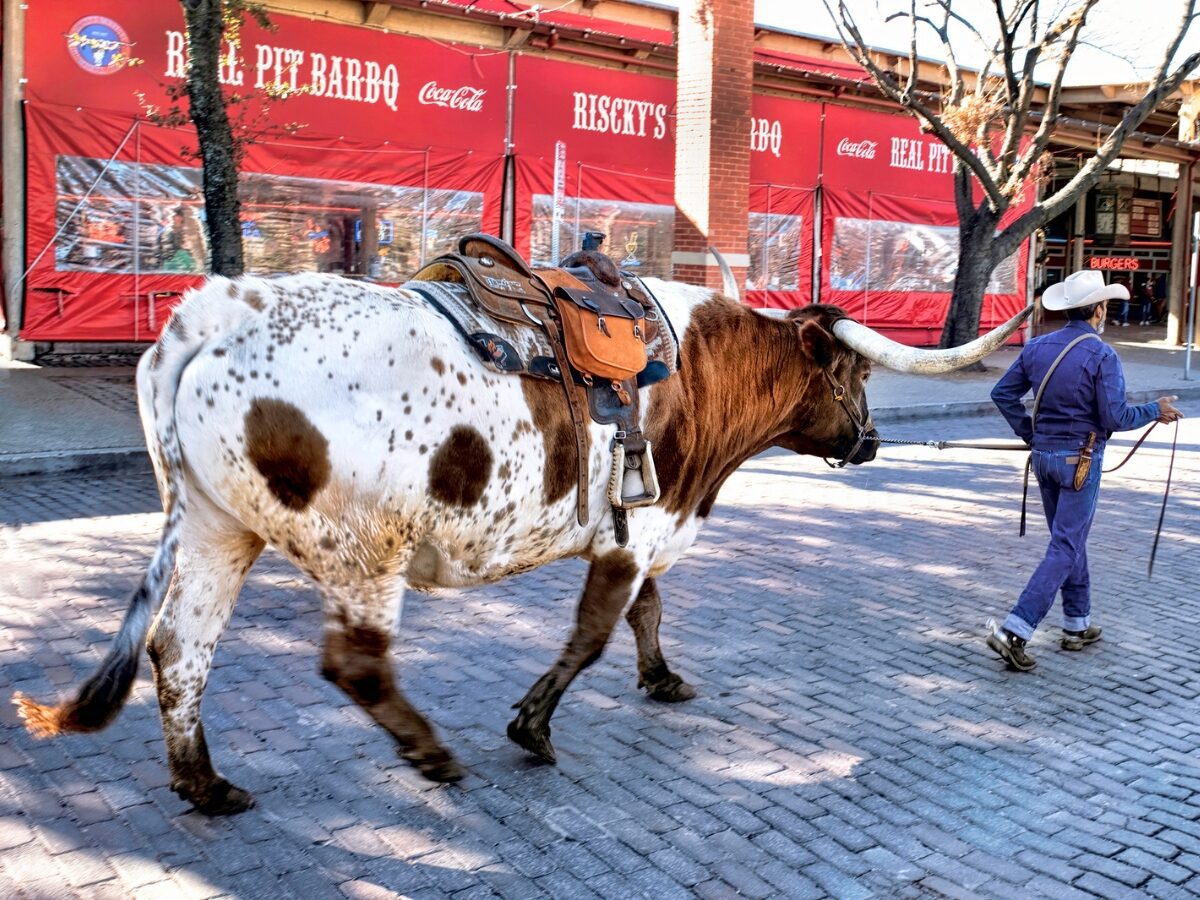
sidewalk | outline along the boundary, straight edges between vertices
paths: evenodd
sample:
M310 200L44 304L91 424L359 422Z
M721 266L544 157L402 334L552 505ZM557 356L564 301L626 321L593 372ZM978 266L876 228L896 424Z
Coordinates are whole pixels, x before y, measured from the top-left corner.
M136 405L133 368L41 368L20 364L0 368L0 478L81 470L123 472L150 470ZM937 377L904 375L876 367L867 394L878 425L916 419L995 414L989 396L992 385L1017 356L1017 348L1005 348L985 359L986 373L959 372ZM1200 353L1193 354L1193 380L1183 381L1183 351L1155 341L1146 342L1150 328L1109 329L1104 337L1118 349L1124 363L1130 400L1142 403L1167 393L1186 399L1200 399ZM1004 430L997 415L998 430Z

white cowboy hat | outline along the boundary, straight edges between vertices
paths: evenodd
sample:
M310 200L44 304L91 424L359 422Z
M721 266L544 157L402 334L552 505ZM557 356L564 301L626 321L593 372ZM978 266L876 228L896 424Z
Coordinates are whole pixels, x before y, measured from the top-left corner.
M1047 288L1042 295L1041 300L1043 308L1051 311L1058 311L1088 306L1111 299L1129 300L1130 295L1126 286L1116 283L1106 285L1102 274L1097 271L1086 270L1071 274L1062 282L1054 284Z

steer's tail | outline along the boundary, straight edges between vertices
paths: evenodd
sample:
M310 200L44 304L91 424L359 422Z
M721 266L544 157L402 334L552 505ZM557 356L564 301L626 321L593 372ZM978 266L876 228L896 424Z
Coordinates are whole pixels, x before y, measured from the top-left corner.
M176 311L156 343L139 361L137 380L140 413L165 512L165 523L151 563L132 597L123 622L98 670L78 688L75 696L54 706L44 706L18 692L13 699L29 733L41 739L67 732L100 731L118 715L131 690L153 614L162 601L173 573L180 528L186 509L186 487L183 472L183 456L176 427L175 400L183 370L206 343L252 311L245 304L230 302L236 288L225 278L211 278L204 287L192 293Z

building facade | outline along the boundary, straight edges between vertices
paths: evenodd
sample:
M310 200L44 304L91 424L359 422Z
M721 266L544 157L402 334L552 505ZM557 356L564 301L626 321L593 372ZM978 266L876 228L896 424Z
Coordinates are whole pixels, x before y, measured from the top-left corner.
M671 278L676 209L676 104L671 13L625 3L584 3L579 10L535 15L505 0L366 3L334 0L271 12L272 31L246 21L221 70L242 145L242 228L248 272L322 271L396 285L471 230L502 234L537 265L548 265L577 246L587 230L607 234L606 251L632 272ZM24 56L20 110L24 146L26 279L18 285L6 274L8 331L25 341L142 341L152 339L183 292L198 283L208 261L195 134L178 111L187 60L179 4L113 0L30 3L23 16ZM763 34L755 42L750 138L750 185L741 208L723 211L747 221L744 299L753 306L787 308L818 300L839 304L861 321L910 344L938 340L958 260L950 154L906 115L867 95L865 73L826 54L808 56L814 42ZM982 328L1003 321L1027 303L1034 276L1029 252L1023 250L996 270L986 298ZM1134 188L1137 228L1163 230L1168 212L1161 191L1157 208ZM1041 260L1049 273L1059 264L1054 234L1048 234ZM1160 248L1137 245L1149 271L1158 272Z

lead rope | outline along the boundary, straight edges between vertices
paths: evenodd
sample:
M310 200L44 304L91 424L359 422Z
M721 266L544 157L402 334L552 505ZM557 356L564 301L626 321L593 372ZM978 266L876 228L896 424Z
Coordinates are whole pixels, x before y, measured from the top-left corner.
M1178 428L1179 420L1176 418L1166 485L1157 524L1148 565L1147 574L1148 579L1152 577L1153 568L1166 510L1173 470L1178 434ZM1146 434L1153 428L1151 424L1151 429L1147 430ZM1138 449L1135 444L1134 450ZM1146 435L1142 436L1144 441ZM1141 440L1137 442L1140 446ZM1132 450L1129 455L1132 456Z
M876 438L865 438L881 444L923 446L939 449L1025 450L1022 445L1001 443L982 443L939 441L926 441ZM1157 522L1147 569L1147 577L1151 579L1172 481L1177 445L1179 420L1175 420L1173 437L1164 494ZM1152 423L1136 442L1120 463L1108 469L1103 470L1102 474L1112 473L1123 467L1141 446L1159 422ZM1022 498L1022 529L1024 529L1026 497ZM1027 460L1025 472L1027 480L1029 467Z

